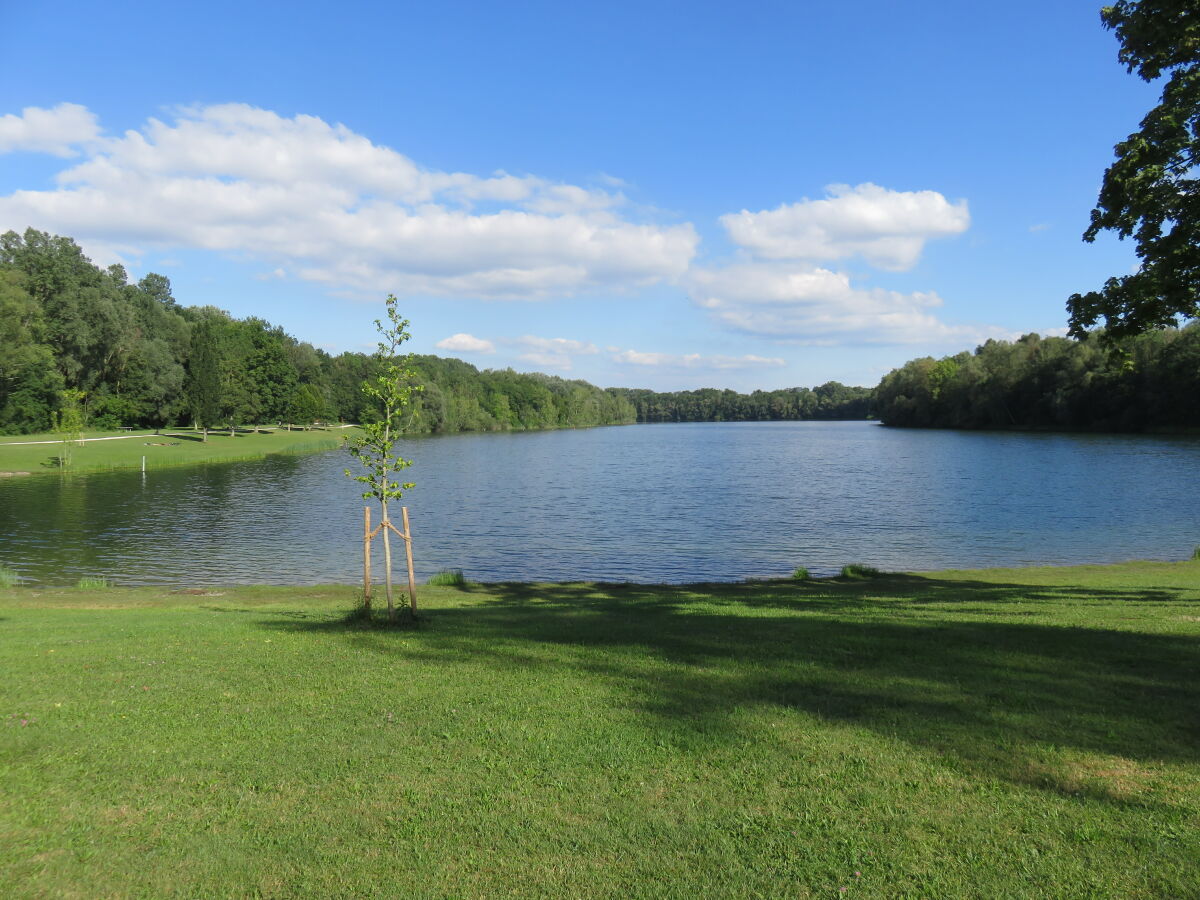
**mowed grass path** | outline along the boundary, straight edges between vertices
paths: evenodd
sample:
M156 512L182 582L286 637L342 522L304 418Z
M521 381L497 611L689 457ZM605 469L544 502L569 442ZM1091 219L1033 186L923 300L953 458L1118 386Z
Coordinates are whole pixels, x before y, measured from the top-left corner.
M230 435L228 430L209 432L207 441L202 440L202 435L189 429L166 429L160 433L148 431L85 432L85 438L113 438L101 440L90 440L70 448L71 463L64 471L58 460L63 451L61 443L29 443L60 440L55 434L24 435L0 437L0 474L75 473L122 468L140 468L144 455L148 469L208 462L256 459L275 453L297 453L336 448L350 429L332 428L306 431L277 429L267 432L256 432L245 427Z
M383 897L1200 897L1200 562L885 576L879 580L668 587L573 584L425 588L426 621L415 631L363 628L340 618L354 600L351 588L238 588L191 596L149 589L0 591L0 877L6 897L378 896Z

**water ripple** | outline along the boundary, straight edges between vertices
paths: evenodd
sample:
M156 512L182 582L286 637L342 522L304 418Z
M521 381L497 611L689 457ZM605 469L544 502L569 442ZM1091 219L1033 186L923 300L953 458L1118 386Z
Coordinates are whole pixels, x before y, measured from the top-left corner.
M901 569L1114 561L1129 558L1184 558L1200 540L1200 441L1190 438L899 431L870 424L809 422L663 425L504 435L466 435L406 441L417 487L406 500L413 518L419 578L452 566L479 580L628 580L673 582L785 575L801 564L816 574L831 574L850 561ZM353 583L360 575L362 502L357 485L344 477L345 453L331 453L184 469L6 480L0 484L0 561L32 581L62 584L97 573L123 584L244 583Z

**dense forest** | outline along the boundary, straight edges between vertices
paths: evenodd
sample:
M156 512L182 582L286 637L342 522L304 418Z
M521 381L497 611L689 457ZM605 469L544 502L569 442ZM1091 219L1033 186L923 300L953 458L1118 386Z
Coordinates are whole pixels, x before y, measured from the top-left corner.
M248 424L270 422L365 421L374 415L360 388L376 362L362 353L329 354L258 318L236 319L218 308L180 306L165 276L150 274L132 284L121 267L96 268L72 240L32 230L0 234L0 434L49 431L65 402L80 396L90 427ZM1125 339L1113 348L1094 335L1082 340L1027 335L1014 342L990 340L971 353L913 360L888 374L874 390L831 382L817 387L741 393L711 388L667 393L625 388L602 389L582 381L504 370L482 370L456 359L415 355L411 364L422 384L408 429L413 432L512 430L649 422L734 421L879 418L887 425L923 427L1136 431L1200 428L1200 321L1179 329L1164 329Z
M626 399L635 406L638 422L749 421L816 419L865 419L869 415L873 392L870 388L850 387L834 381L815 388L792 388L770 391L757 390L749 394L742 394L729 390L706 389L664 393L641 389L610 389L611 393Z
M0 433L30 433L51 429L63 403L80 396L88 424L96 428L127 426L165 427L198 421L204 426L324 420L365 421L374 415L359 387L372 371L374 358L360 353L329 354L256 317L238 320L218 308L180 306L166 277L152 273L131 284L123 267L96 268L72 239L32 230L0 234ZM604 390L582 381L506 370L480 370L460 360L416 355L411 362L422 385L408 430L415 432L534 429L657 421L864 417L869 390L831 385L747 395L711 390L667 394L621 389Z
M874 392L874 411L885 424L901 426L989 429L1042 429L1116 431L1200 429L1200 320L1180 329L1161 329L1106 345L1096 333L1081 341L1028 334L1014 342L990 340L975 350L937 360L928 357L914 360L886 375Z

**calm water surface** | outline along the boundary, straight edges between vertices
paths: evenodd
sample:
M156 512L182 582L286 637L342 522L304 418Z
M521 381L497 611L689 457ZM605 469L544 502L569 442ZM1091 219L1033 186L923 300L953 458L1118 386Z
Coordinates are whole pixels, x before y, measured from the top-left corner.
M455 566L475 580L625 580L676 582L787 575L799 564L824 575L851 561L905 571L937 568L1186 558L1200 541L1200 439L1159 437L975 433L893 430L870 423L801 422L651 425L534 433L448 436L406 442L415 488L405 500L412 516L419 578ZM0 480L0 561L34 582L70 584L83 575L104 575L117 584L350 583L361 577L362 499L342 470L351 462L343 452L153 471Z

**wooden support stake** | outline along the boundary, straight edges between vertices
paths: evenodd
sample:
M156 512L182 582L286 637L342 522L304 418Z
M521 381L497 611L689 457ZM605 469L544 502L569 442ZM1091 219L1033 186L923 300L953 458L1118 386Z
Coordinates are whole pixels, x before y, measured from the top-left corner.
M404 527L405 546L407 558L408 581L409 585L410 617L415 619L417 610L417 604L411 533L407 507L402 507L402 520Z
M369 613L371 606L371 575L370 571L371 555L371 540L373 536L371 530L371 515L369 506L365 506L364 510L363 577L363 601L364 609Z

